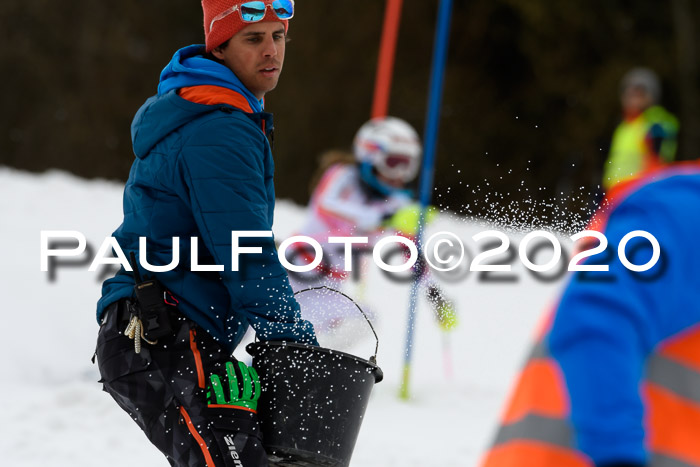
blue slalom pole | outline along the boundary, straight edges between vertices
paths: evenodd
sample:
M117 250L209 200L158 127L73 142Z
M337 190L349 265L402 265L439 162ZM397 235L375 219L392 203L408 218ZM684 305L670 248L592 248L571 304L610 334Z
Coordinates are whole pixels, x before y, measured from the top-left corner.
M422 241L426 210L431 200L434 176L434 163L438 137L439 121L441 110L444 79L444 70L446 65L452 10L452 0L440 0L435 36L430 84L424 141L424 155L422 166L419 193L419 200L421 208L416 243L419 256L422 255ZM405 358L399 397L403 399L409 399L409 385L416 310L421 278L421 273L416 266L410 296L405 352Z

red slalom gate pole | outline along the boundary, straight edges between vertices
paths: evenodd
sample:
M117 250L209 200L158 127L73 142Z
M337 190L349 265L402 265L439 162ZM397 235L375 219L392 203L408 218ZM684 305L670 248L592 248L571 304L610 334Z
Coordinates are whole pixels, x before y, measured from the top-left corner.
M378 63L371 117L373 118L386 116L388 112L388 107L393 74L393 69L402 8L403 0L387 0Z

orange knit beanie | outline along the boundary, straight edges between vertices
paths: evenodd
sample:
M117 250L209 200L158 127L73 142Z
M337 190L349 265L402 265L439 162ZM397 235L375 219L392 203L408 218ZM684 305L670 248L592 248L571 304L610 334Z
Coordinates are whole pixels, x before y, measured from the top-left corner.
M214 21L215 18L230 9L235 5L239 5L244 3L248 0L201 0L204 17L204 31L205 35L206 51L209 52L235 35L248 25L254 23L247 23L242 20L239 11L233 11L222 18ZM271 21L280 22L284 25L286 33L288 27L288 20L282 20L278 18L271 8L268 8L264 17L261 22ZM270 4L272 0L265 0L266 5Z

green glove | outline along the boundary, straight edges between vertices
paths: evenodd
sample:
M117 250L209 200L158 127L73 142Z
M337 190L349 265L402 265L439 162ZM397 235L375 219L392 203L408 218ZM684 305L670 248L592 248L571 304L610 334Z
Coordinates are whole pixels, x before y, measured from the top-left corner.
M238 368L240 372L242 383L239 388L239 377L232 362L226 362L226 378L228 387L227 391L218 374L214 374L210 376L211 385L207 389L207 397L209 404L226 405L243 408L254 411L257 410L257 403L261 393L261 388L258 374L252 366L250 367L241 362L237 362Z
M384 225L394 229L406 235L413 236L417 234L419 218L420 218L420 205L415 203L400 209L386 221ZM433 221L437 214L437 209L430 205L426 210L425 221L426 225Z

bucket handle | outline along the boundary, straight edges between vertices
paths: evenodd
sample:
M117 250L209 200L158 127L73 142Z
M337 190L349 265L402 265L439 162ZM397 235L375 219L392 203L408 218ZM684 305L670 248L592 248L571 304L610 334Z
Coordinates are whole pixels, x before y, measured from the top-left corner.
M374 335L376 342L375 351L374 356L370 357L369 361L375 365L377 361L378 348L379 344L379 339L377 334L374 328L372 323L366 314L362 309L357 302L354 301L351 297L346 294L342 292L327 286L318 286L300 290L294 293L295 296L302 293L310 291L317 290L326 289L332 292L342 295L353 303L361 313L369 325Z

